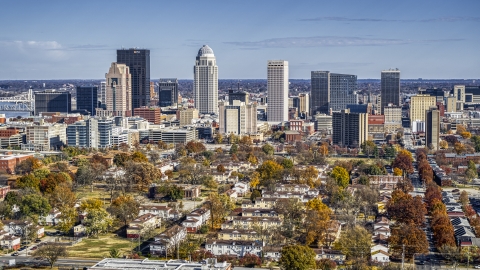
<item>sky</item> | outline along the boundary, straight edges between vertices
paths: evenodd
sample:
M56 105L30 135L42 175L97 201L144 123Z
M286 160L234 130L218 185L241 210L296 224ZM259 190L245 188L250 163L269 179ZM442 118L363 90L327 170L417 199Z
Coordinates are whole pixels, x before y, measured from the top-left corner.
M0 0L0 80L93 79L102 79L116 57L116 49L137 47L151 49L151 79L166 78L192 79L196 53L206 43L213 49L219 69L219 79L266 79L268 60L289 60L289 76L293 79L309 79L311 70L326 70L337 73L356 74L359 79L380 78L381 69L400 68L402 78L447 79L451 78L480 79L480 0L450 0L352 1L252 0L167 1L153 0L124 1L90 0L76 1Z

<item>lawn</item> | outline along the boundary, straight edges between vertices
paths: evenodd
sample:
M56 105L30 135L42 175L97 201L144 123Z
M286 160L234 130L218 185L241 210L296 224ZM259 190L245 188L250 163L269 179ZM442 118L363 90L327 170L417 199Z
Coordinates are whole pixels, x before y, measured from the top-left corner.
M112 249L118 249L121 257L125 254L130 254L132 249L138 246L138 242L133 242L125 238L119 237L114 234L107 234L105 235L101 235L97 238L86 238L81 242L73 246L68 248L69 256L70 257L99 258L110 257L108 252Z

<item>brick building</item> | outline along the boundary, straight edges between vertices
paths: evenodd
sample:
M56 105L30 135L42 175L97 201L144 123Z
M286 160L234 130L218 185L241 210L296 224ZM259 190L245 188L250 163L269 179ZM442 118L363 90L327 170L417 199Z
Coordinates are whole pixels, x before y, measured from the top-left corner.
M134 115L137 116L141 117L145 119L149 122L155 124L160 124L161 120L161 109L157 107L158 108L153 107L153 108L146 107L142 107L140 108L135 108L134 111Z

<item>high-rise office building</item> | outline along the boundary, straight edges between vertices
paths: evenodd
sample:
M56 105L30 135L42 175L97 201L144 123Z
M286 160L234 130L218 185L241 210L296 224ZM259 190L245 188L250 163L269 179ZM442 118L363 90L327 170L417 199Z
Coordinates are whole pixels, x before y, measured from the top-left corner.
M339 112L333 112L332 119L333 132L332 136L333 144L340 145L340 146L359 147L364 141L368 140L368 114L364 113L350 113L350 109L346 109Z
M130 108L137 108L150 105L150 50L146 49L140 49L133 48L129 49L125 49L117 50L117 63L121 63L126 64L129 68L132 79L131 86L131 103Z
M219 102L219 133L230 134L232 133L236 135L251 134L257 133L257 120L256 109L257 105L256 103L246 104L238 100L234 100L231 104L226 104L223 102Z
M113 131L112 129L114 125L113 119L103 118L102 118L98 120L98 146L99 148L103 148L112 147L113 143L113 137L112 139Z
M194 108L186 108L188 109L183 109L177 110L176 114L177 116L177 120L179 120L180 127L181 126L190 125L192 124L192 120L195 119L199 118L199 110Z
M269 60L267 64L267 93L268 97L267 110L267 120L270 122L279 122L288 121L288 104L289 76L288 61L280 60Z
M34 96L35 102L35 107L34 111L35 115L39 115L41 113L49 112L53 112L70 113L71 109L71 93L64 91L46 90L42 92L35 92Z
M383 115L383 108L391 104L395 106L401 106L400 101L400 71L397 69L392 69L388 70L381 71L381 112Z
M131 75L128 66L124 64L112 63L108 73L105 74L107 87L106 88L106 106L105 110L101 109L97 109L97 114L101 116L131 116L132 112L131 103L132 94L131 89Z
M96 107L97 109L99 104L98 99L98 86L77 86L76 89L77 106L77 110L85 110L90 113L93 117L96 113Z
M234 100L238 100L247 104L249 103L249 93L242 91L234 92L234 90L229 90L228 97L230 106L233 102Z
M172 106L178 104L178 80L175 78L163 78L165 79L160 78L159 81L159 106L162 107Z
M289 108L294 107L298 109L298 113L302 116L305 116L301 118L307 118L310 113L310 95L307 93L299 94L299 96L296 96L292 97L292 102L291 106L289 103Z
M425 112L431 108L432 107L436 106L436 98L435 96L425 95L415 95L410 98L410 121L413 126L414 121L421 122L425 122Z
M212 49L207 45L203 45L199 50L197 54L194 69L194 83L193 88L195 102L195 106L199 111L199 113L208 114L218 114L218 67L216 64L216 59Z
M440 129L440 111L435 107L433 107L428 110L427 110L425 114L426 122L425 124L426 128L425 132L426 146L430 148L430 147L434 149L439 149L439 141L440 135L439 137Z
M358 95L356 94L357 86L357 76L355 75L331 73L328 71L311 71L311 102L312 114L321 113L328 113L331 111L339 111L347 108L347 104L358 104Z

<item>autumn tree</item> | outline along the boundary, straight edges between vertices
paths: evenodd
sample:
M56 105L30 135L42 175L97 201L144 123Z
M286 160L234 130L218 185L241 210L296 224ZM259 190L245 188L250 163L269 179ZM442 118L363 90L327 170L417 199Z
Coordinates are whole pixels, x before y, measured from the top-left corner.
M132 196L120 196L113 200L109 208L107 209L109 213L125 226L137 217L139 213L139 206L140 206L139 202L135 200Z
M32 172L37 169L41 168L43 165L41 161L36 158L32 157L28 157L30 158L25 159L15 166L15 172L18 174L26 174Z
M440 148L443 149L448 149L448 142L444 140L441 140L439 144Z
M33 173L29 173L29 174L24 175L16 180L16 184L18 188L22 189L29 188L33 190L39 191L40 181L40 179L36 177L35 176Z
M318 171L315 167L311 166L309 166L304 170L302 171L300 175L304 182L312 188L314 188L317 183L318 176L319 172Z
M465 177L467 181L466 182L470 183L472 180L478 177L478 174L477 169L475 164L471 159L468 163L468 167L466 171L465 172Z
M454 151L459 155L465 152L466 150L465 145L460 142L456 142L454 145Z
M297 198L283 198L278 200L273 209L278 214L283 216L283 221L281 229L283 234L288 237L292 237L295 232L297 232L297 229L301 227L303 221L305 216L305 207L303 203Z
M45 259L50 264L50 268L53 269L53 265L57 262L59 258L65 257L69 256L65 245L58 244L49 242L51 243L49 243L43 245L36 250L34 251L33 256L35 257L39 257Z
M218 195L217 193L211 193L208 198L205 204L210 211L211 216L210 221L211 219L211 228L214 229L220 226L223 222L226 216L230 211L234 209L235 205L227 195L225 194Z
M396 168L396 166L393 170L394 177L395 176L401 176L403 175L403 171L399 168Z
M256 266L260 266L261 264L261 260L257 255L249 253L248 253L242 257L239 261L239 264L244 266L247 267L252 268Z
M316 198L311 200L306 203L306 213L304 225L306 232L306 245L309 245L313 243L317 243L320 247L324 243L330 224L330 217L332 212L320 199Z
M464 190L460 193L459 200L460 202L464 207L469 204L469 201L468 192Z
M397 258L401 257L402 252L404 247L405 251L405 258L412 258L415 253L425 254L428 253L428 242L425 233L416 225L412 223L401 223L391 228L392 230L391 235L389 239L389 246L393 253Z
M413 164L412 166L413 159L412 154L408 151L404 149L403 149L399 151L392 164L392 167L401 169L404 173L413 173Z
M87 234L97 237L99 233L103 233L108 231L108 229L113 225L113 220L107 211L103 208L96 209L94 208L88 210L83 224L85 225Z
M272 189L277 180L279 180L283 167L275 161L271 160L266 160L258 167L257 172L259 173L260 177L260 184L265 187Z
M334 245L335 249L342 251L342 253L346 255L348 260L353 260L363 258L369 258L371 249L371 234L364 228L360 226L355 226L355 227L342 230L340 237Z
M281 255L279 263L282 269L287 270L305 270L314 269L316 265L315 260L316 255L314 251L310 248L306 246L298 245L289 245L283 247L281 251Z
M274 150L275 150L273 146L269 144L265 144L262 148L262 151L267 155L272 155L274 154Z
M378 154L378 150L376 145L373 141L369 140L362 142L361 146L360 146L363 152L364 153L366 154L369 159L371 155L374 155Z
M223 164L219 164L216 169L217 169L217 172L221 173L225 173L226 171L226 170Z
M146 190L153 182L158 181L161 177L161 171L150 163L139 163L130 161L125 164L125 179L131 179L133 183L137 185L139 190Z
M194 154L200 153L206 150L206 149L203 143L194 141L189 141L186 145L185 147L188 153L196 153Z
M413 197L409 194L397 189L398 190L393 191L392 196L388 203L386 207L388 215L393 219L398 222L405 223L413 223L417 225L423 224L425 220L425 216L427 212L422 200L420 196Z
M342 167L338 166L337 166L335 167L334 167L330 174L330 178L331 176L336 182L338 186L342 188L346 188L348 186L350 179L349 175L346 169Z

